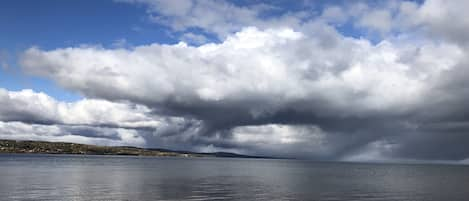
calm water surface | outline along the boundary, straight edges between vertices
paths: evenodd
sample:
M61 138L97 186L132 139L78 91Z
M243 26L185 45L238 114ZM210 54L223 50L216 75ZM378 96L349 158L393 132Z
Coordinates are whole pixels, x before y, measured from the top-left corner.
M36 155L16 155L0 155L0 200L29 200L33 201L52 200L116 200L147 201L154 200L337 200L350 201L354 200L417 201L460 201L469 201L469 167L449 165L398 165L335 163L321 163L306 161L284 160L249 159L195 158L162 158L140 157L104 156Z

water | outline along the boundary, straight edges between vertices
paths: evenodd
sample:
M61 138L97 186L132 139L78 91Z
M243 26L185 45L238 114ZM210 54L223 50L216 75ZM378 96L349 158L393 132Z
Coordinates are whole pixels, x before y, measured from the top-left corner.
M448 201L469 200L469 167L450 165L408 165L329 163L320 163L307 161L255 159L205 158L164 158L117 156L82 156L60 155L13 155L0 155L0 200L71 200L75 201L88 200L129 200L133 201L168 200L342 200L346 201L361 200L431 201L435 200Z

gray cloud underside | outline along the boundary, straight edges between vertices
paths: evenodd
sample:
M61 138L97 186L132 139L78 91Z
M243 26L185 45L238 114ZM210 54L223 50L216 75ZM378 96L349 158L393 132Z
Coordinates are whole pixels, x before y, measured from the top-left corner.
M75 103L62 103L42 94L30 91L14 92L0 91L0 103L9 107L0 107L0 130L3 135L15 136L15 129L22 131L28 130L36 136L48 136L52 133L105 141L96 143L130 144L202 151L221 150L252 154L313 158L327 160L420 160L463 161L469 157L469 150L464 148L469 142L469 110L466 105L469 100L467 47L469 22L463 20L450 24L452 17L466 18L460 8L464 1L452 1L448 4L431 0L419 5L409 2L382 5L378 8L360 3L341 7L328 7L313 20L304 20L298 13L289 15L292 19L280 24L271 24L256 17L259 8L243 8L224 2L218 9L234 6L233 15L245 16L247 24L240 18L234 27L223 27L224 21L199 22L188 20L197 18L198 6L202 3L160 11L161 2L157 1L149 7L149 14L157 13L175 21L173 29L182 30L192 27L198 27L218 35L222 42L193 46L182 43L171 45L154 44L124 49L105 49L101 47L75 47L47 50L34 47L26 50L20 62L25 72L53 80L66 89L79 92L89 98ZM344 36L334 28L336 23L347 23L347 19L355 21L354 26L365 28L383 37L379 43ZM41 132L35 130L56 128L61 131ZM456 16L441 15L437 12L451 13ZM402 18L414 19L403 24ZM390 33L397 33L399 37L390 37ZM32 105L30 100L41 101ZM159 18L158 23L166 23Z

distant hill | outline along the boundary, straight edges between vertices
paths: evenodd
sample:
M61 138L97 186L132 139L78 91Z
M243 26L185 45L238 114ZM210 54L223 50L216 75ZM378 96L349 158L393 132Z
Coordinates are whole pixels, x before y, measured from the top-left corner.
M34 141L1 140L0 141L0 153L26 153L49 154L71 154L94 155L123 155L146 156L164 156L187 157L219 157L242 158L270 158L268 157L264 157L244 155L226 152L202 153L183 151L176 151L165 149L150 149L126 146L101 146L81 144L74 143L56 142Z

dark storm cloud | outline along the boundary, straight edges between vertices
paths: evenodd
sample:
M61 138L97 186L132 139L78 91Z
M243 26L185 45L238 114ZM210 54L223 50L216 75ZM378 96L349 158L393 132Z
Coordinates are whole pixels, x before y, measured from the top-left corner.
M81 126L79 127L73 126L75 127L66 126L61 128L64 132L65 133L69 133L73 135L77 135L82 136L93 138L105 138L109 139L120 140L121 139L118 134L118 133L114 131L109 132L103 132L103 129L92 127L85 127Z
M419 105L419 109L415 110L409 120L412 121L415 127L408 135L404 135L400 140L401 144L394 154L399 157L406 157L415 159L438 160L463 160L469 158L469 151L466 146L469 142L469 92L469 81L466 76L469 71L469 64L465 58L461 63L458 64L452 69L443 73L440 80L434 83L430 83L432 90L427 93L425 97L425 101Z

